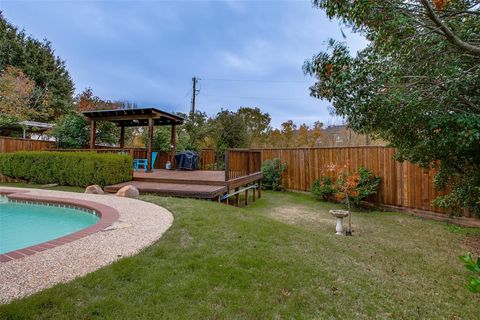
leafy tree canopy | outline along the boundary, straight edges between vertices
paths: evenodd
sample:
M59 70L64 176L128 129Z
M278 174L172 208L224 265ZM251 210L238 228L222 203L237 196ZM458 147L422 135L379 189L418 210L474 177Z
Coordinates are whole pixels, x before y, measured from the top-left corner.
M35 83L23 73L21 69L10 66L8 66L0 74L0 125L5 124L9 124L41 117L48 117L52 110L48 106L48 98L43 95L38 96L38 91L35 90Z
M238 109L237 113L242 119L244 124L247 131L247 142L249 146L257 145L264 141L266 136L271 129L270 125L271 119L270 115L268 113L264 113L257 107L253 108L249 107L242 107Z
M212 136L215 142L215 148L221 155L226 150L230 148L243 148L248 146L246 127L242 117L238 113L222 109L220 112L218 112L215 118L209 121L212 129Z
M408 160L426 167L439 165L436 186L442 190L451 185L452 191L448 196L437 199L436 204L447 207L466 207L480 214L480 10L480 2L476 0L434 0L405 1L401 0L361 0L355 1L315 0L313 5L324 9L329 17L338 18L355 31L364 35L370 42L367 47L352 57L345 44L331 40L327 50L316 55L304 64L304 72L316 77L317 81L310 89L312 96L330 101L336 114L347 118L350 126L358 132L369 133L391 142L398 150L398 159Z
M71 113L61 116L57 120L55 127L52 131L52 135L56 138L59 148L86 148L89 143L89 135L90 129L89 124L85 117L75 112L71 112ZM114 144L118 142L118 130L114 124L110 122L99 122L97 127L96 136L96 140L97 144Z
M55 127L52 131L58 142L59 148L83 148L89 145L89 139L90 125L86 118L80 113L89 110L102 110L124 108L124 105L131 105L130 103L124 102L113 102L109 100L105 100L95 95L91 88L87 88L74 98L74 109L68 113L57 118ZM110 145L118 143L119 139L119 129L114 123L106 121L101 121L97 123L96 132L96 143ZM127 143L133 144L135 128L127 128L126 136L128 137Z
M187 116L186 114L178 114L186 120L180 129L179 136L179 149L197 151L197 152L205 146L205 141L207 138L209 133L209 129L207 124L208 120L208 117L206 113L199 111L194 112L196 113L191 113Z
M74 89L74 85L65 67L65 63L55 53L50 42L46 40L40 41L26 35L24 30L19 30L5 19L0 11L0 72L8 72L8 67L13 67L21 71L34 85L30 93L29 107L38 111L39 107L39 100L42 100L45 110L51 110L48 112L31 112L32 118L27 120L47 121L51 121L60 115L64 114L72 109L72 97Z
M122 102L112 101L103 99L99 97L94 94L92 88L87 88L82 92L74 97L74 101L75 105L75 109L80 112L88 111L101 110L113 110L118 109L122 107Z

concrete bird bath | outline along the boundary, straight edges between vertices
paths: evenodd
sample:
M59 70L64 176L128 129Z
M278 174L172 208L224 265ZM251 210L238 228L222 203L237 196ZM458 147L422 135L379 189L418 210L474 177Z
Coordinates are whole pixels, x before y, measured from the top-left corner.
M336 235L343 235L343 224L342 222L343 218L348 216L349 214L349 212L345 210L331 210L329 211L336 219Z

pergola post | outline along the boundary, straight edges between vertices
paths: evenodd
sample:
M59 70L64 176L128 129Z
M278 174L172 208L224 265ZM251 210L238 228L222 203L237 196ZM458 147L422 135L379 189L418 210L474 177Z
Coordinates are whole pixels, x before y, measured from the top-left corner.
M90 149L94 149L95 147L95 140L96 126L96 122L95 120L91 120L90 123Z
M122 150L124 148L125 142L125 127L122 123L120 127L120 133L119 146Z
M147 172L151 172L152 156L152 148L154 121L152 118L149 118L148 121L148 128L147 147L147 159L148 165Z
M172 148L171 151L171 160L172 168L175 168L175 164L176 146L176 126L174 123L171 128L171 144Z

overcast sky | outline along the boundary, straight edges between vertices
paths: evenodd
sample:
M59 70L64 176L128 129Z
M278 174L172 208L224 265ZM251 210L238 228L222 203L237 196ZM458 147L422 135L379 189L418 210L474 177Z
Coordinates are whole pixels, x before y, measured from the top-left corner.
M78 92L90 86L96 95L106 99L132 101L143 107L153 106L169 111L187 112L190 108L192 76L199 77L200 92L197 98L197 108L212 116L223 107L233 110L241 106L259 107L272 115L272 125L277 126L287 120L310 124L318 120L328 124L336 121L328 113L328 103L309 97L308 87L315 81L302 73L303 62L324 48L329 38L343 39L340 24L327 18L323 11L313 8L309 0L289 1L159 1L132 2L124 1L12 1L0 0L0 7L5 17L12 23L37 38L46 38L52 42L57 54L65 60ZM347 41L353 52L366 46L365 40L343 28Z

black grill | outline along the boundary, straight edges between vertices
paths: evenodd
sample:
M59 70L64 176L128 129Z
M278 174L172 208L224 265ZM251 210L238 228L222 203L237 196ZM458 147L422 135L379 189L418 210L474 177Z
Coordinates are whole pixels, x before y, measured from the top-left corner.
M198 160L199 158L197 153L192 151L186 151L179 153L175 156L176 164L177 169L186 170L197 170L198 168Z

